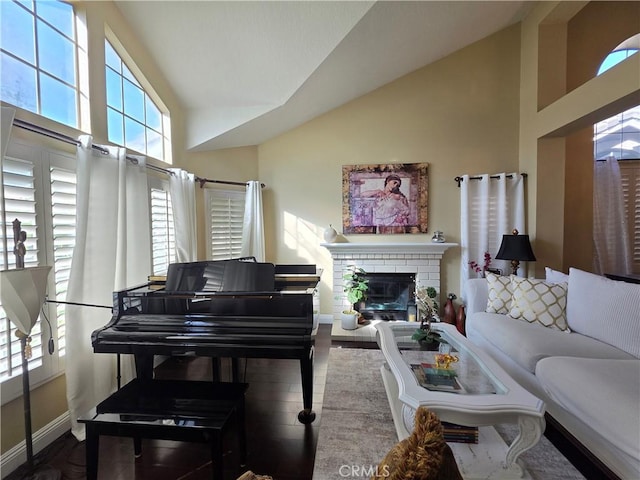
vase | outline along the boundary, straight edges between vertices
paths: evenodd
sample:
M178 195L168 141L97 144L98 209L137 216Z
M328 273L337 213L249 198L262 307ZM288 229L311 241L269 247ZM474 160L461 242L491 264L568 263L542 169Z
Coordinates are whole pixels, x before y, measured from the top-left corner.
M444 312L443 321L449 324L456 324L456 312L451 298L448 298L444 308Z
M358 320L357 322L358 314L356 313L350 313L342 312L341 317L341 327L345 330L355 330L358 325Z
M433 236L432 238L432 242L435 243L444 243L446 240L442 231L435 231Z
M457 315L455 324L457 329L462 335L466 335L465 325L466 321L466 317L465 308L462 304L459 308Z
M328 228L324 230L324 232L323 236L326 243L332 243L336 240L338 235L337 231L333 228L331 224L330 224Z

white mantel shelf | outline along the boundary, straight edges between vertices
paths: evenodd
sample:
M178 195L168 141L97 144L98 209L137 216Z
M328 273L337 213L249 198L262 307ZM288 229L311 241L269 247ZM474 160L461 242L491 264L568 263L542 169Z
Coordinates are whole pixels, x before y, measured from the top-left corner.
M443 255L446 250L453 247L457 247L458 243L434 243L430 242L414 243L353 243L345 242L343 243L321 243L320 245L328 249L332 255L337 254L357 253L364 254L372 253L373 254L408 254L406 253Z

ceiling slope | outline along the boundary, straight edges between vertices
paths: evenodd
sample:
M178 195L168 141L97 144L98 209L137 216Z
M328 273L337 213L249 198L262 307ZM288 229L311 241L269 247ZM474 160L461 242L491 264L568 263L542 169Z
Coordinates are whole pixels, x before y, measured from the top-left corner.
M379 2L357 1L140 1L118 0L114 2L136 31L140 40L165 76L185 110L187 149L200 151L259 144L273 137L521 20L533 2L511 1L401 1Z

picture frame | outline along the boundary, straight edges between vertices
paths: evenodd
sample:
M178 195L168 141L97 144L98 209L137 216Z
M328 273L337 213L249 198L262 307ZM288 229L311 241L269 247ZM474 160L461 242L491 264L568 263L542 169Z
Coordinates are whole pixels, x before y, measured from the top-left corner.
M343 234L408 234L427 233L428 221L428 163L400 163L396 164L358 165L342 165L342 180Z

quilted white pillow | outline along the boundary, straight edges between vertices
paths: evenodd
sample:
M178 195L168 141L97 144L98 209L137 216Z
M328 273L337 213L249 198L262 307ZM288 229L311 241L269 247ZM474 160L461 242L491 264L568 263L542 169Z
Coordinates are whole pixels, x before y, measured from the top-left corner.
M513 292L511 306L509 313L511 317L562 331L568 331L566 316L567 292L568 288L566 283L552 283L537 279L530 279L513 276L511 280Z
M486 276L488 287L488 296L486 312L491 313L508 314L511 307L512 290L511 283L511 276L500 276L486 271Z
M618 281L611 280L605 277L570 267L569 272L570 280L567 307L567 321L572 331L586 335L614 346L640 359L640 285Z

